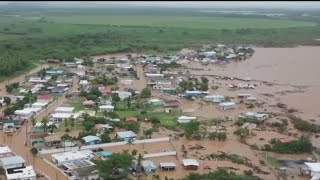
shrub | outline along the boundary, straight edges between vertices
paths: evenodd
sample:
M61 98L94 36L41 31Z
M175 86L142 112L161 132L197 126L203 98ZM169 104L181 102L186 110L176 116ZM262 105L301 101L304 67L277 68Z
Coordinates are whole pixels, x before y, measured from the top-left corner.
M244 170L244 174L247 176L253 176L253 171L251 170Z

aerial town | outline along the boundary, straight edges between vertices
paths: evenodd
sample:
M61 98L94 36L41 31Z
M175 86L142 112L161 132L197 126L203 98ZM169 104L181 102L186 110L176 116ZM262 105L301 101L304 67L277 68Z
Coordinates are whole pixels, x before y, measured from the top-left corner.
M296 110L276 100L281 94L300 90L299 87L285 86L270 82L255 80L254 76L245 78L221 76L215 74L220 68L229 64L250 61L255 52L253 47L221 44L211 44L198 49L184 49L176 54L161 55L131 54L121 53L87 57L76 57L70 60L54 59L43 60L35 70L16 78L4 82L0 94L1 114L0 162L2 174L0 179L16 180L55 179L59 180L110 179L181 179L190 173L204 174L219 169L226 169L237 174L243 174L259 179L309 179L320 176L320 165L316 147L319 127L313 127L295 115ZM291 154L301 157L300 164L289 158ZM310 133L305 133L304 128L314 128ZM287 157L285 162L276 161L280 157Z

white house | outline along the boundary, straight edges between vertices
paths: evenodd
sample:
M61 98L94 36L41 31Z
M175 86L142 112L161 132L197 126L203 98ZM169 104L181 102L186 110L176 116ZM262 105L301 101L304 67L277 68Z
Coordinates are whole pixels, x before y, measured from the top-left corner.
M114 106L110 105L103 105L99 106L100 111L111 112L115 111L114 110Z
M180 116L180 118L179 116L177 121L180 123L188 123L192 121L192 120L196 120L198 118L196 117L192 117L184 116Z
M54 154L51 155L52 159L53 162L58 165L61 165L65 163L68 163L81 160L89 160L93 158L92 156L86 154L81 151L71 151L67 152Z
M221 95L209 95L204 97L204 101L209 102L214 102L219 103L224 101L225 99L225 97Z
M137 136L134 132L130 131L123 131L121 132L116 132L116 138L127 141L127 140L136 138Z
M85 71L77 71L75 74L80 77L85 77L86 74ZM77 65L80 66L82 65Z
M313 177L309 180L319 180L320 178L320 164L319 162L315 163L313 163L305 162L305 164L308 168L310 172L310 176Z
M132 93L131 92L123 91L118 91L118 95L121 100L124 100L132 96Z
M39 108L44 109L47 104L48 106L48 102L36 102L32 104L32 108Z
M20 156L11 156L9 157L1 158L0 161L1 166L5 169L16 168L18 168L26 166L26 161Z
M164 74L157 74L145 73L145 76L148 77L154 77L163 78L164 76Z
M39 77L30 77L29 80L30 83L46 83L53 77L49 76L47 76L43 78Z
M219 109L221 110L225 110L232 109L236 108L236 103L232 102L224 102L219 104Z
M249 112L248 111L245 115L246 118L254 119L259 121L263 121L269 118L269 115L264 113Z
M25 166L27 167L16 168L9 171L6 171L6 174L7 180L36 180L37 178L36 174L32 166Z

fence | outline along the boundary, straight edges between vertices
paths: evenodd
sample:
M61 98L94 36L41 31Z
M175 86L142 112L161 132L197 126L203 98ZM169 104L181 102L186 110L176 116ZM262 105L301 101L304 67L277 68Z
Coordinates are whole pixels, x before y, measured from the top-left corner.
M169 151L167 152L162 152L158 153L146 154L143 155L143 158L152 158L156 157L171 156L176 156L177 154L177 152L175 151Z
M66 148L52 149L46 149L39 151L39 154L43 155L46 154L51 154L65 152L71 151L75 151L79 150L79 147L64 147Z

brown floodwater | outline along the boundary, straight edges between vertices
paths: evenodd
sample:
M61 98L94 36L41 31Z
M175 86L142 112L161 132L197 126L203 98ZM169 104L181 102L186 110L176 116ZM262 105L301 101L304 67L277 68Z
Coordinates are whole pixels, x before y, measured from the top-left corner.
M256 48L253 57L245 61L239 62L233 62L223 65L209 65L205 66L198 63L193 63L189 65L191 67L205 69L200 71L190 71L191 74L208 74L221 75L226 76L244 78L248 77L254 80L266 81L271 82L289 87L296 86L302 86L304 93L288 93L284 95L275 95L279 100L291 107L299 110L302 117L309 119L314 119L319 120L319 114L318 109L316 105L320 99L319 91L320 93L320 78L319 80L320 73L318 69L320 66L320 61L317 60L320 47L302 46L304 47L288 48Z

